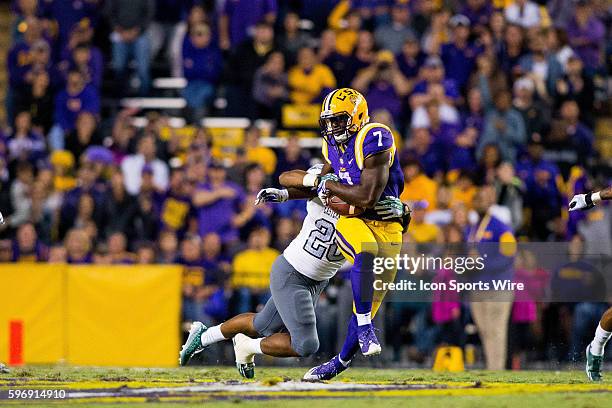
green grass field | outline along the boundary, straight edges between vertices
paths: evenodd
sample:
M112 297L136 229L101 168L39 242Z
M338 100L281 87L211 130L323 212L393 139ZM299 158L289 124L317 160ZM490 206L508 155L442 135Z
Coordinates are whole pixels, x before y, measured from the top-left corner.
M27 400L28 406L45 406L69 403L84 406L145 406L174 407L199 406L203 403L221 407L230 406L285 408L309 406L325 407L392 407L399 406L422 407L591 407L610 406L612 399L612 382L607 380L598 384L589 383L582 371L546 371L499 372L473 371L458 373L436 373L426 370L406 370L353 368L334 381L313 384L299 382L305 368L280 368L258 367L256 381L242 381L233 367L213 367L170 369L132 369L110 368L48 367L31 367L12 368L10 373L0 374L0 404L20 404L24 402L7 399L9 389L61 389L75 396L65 400ZM312 386L317 389L301 389Z

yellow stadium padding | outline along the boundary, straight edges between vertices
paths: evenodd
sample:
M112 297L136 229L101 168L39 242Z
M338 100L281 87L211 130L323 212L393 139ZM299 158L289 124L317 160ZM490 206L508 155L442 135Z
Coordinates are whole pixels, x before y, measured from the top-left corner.
M171 367L177 365L177 352L180 346L180 324L182 267L161 265L125 266L17 263L13 264L0 264L0 285L3 289L2 302L0 309L0 361L9 361L9 322L21 322L23 329L22 355L24 363L66 363L79 365L142 367Z

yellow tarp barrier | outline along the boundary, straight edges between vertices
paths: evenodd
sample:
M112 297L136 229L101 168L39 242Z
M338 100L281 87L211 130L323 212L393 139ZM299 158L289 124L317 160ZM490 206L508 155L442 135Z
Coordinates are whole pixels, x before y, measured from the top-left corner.
M65 337L65 304L64 289L65 265L49 265L29 263L0 264L0 361L9 362L9 325L11 321L21 322L23 326L23 360L27 363L57 363L62 361L64 355Z
M55 363L63 361L79 365L160 367L177 365L177 354L180 344L180 311L182 266L115 266L101 265L85 266L33 264L0 264L0 361L8 361L9 347L9 337L8 328L11 321L23 320L23 359L25 363Z

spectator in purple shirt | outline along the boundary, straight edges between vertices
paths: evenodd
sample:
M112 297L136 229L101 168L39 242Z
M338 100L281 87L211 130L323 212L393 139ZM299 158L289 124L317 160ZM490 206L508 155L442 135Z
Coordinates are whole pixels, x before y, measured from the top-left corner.
M26 74L30 71L32 62L31 54L31 46L42 39L40 23L37 19L32 18L25 23L25 30L23 36L23 40L15 44L9 51L7 59L7 65L9 77L9 82L12 88L17 88L26 84Z
M444 64L447 78L455 80L460 89L464 88L475 66L476 57L482 50L468 41L470 33L470 21L465 15L456 15L451 18L449 22L452 28L452 42L441 45L441 58Z
M396 61L399 69L408 80L415 80L418 76L421 67L425 61L427 55L422 51L417 36L408 36L405 41L402 47L401 52L396 55Z
M25 23L25 30L23 34L23 40L12 46L8 53L7 60L7 64L9 84L6 97L6 108L8 120L10 121L14 120L16 99L27 85L27 74L31 71L32 65L32 51L31 49L34 44L42 39L40 23L38 19L32 18Z
M11 12L15 18L11 25L11 34L12 44L13 44L23 41L23 27L29 19L41 17L41 8L38 0L13 0L11 7Z
M276 0L226 0L220 16L219 25L219 43L221 48L226 50L231 47L235 47L251 36L256 24L263 21L269 24L274 24L278 8Z
M593 154L593 145L595 137L592 130L590 128L580 121L580 115L581 109L577 102L573 100L567 100L561 105L560 112L561 118L565 121L567 126L566 131L569 137L575 146L575 150L583 161L584 160Z
M70 33L74 26L85 20L90 24L95 22L99 9L98 11L100 0L75 0L71 1L59 0L46 0L40 2L42 7L43 16L48 19L54 20L59 29L58 38L60 49L64 47L68 41Z
M412 160L418 161L428 177L432 178L440 176L445 169L444 158L439 149L439 145L434 143L429 129L425 128L413 128L411 136L407 142L405 150L402 153L402 163Z
M489 20L494 10L490 0L468 0L464 3L466 3L461 10L461 14L467 17L472 25L477 26L485 26L489 24Z
M88 44L80 44L72 49L71 54L66 64L69 71L76 70L80 71L83 75L87 84L90 84L99 89L102 85L103 65L103 59L101 51L97 47L93 47Z
M592 72L602 66L602 62L601 58L605 35L606 30L603 24L594 14L592 6L589 0L581 0L577 1L573 18L569 22L567 28L569 43L580 57L584 63L586 68Z
M384 109L390 112L393 117L395 124L399 123L402 106L402 99L410 92L410 85L400 71L395 61L394 56L390 51L383 50L379 52L376 61L368 67L361 70L357 75L353 81L353 87L367 95L370 110Z
M413 110L420 106L423 106L435 96L431 93L431 89L438 85L444 89L441 96L444 99L439 101L450 106L455 105L460 95L458 86L456 81L446 77L445 69L442 60L437 56L430 56L425 61L421 71L421 80L415 84L410 99L410 103Z
M64 148L64 138L66 133L75 129L76 121L80 113L85 112L89 112L97 116L100 110L100 101L98 91L92 86L86 84L83 75L80 71L74 70L69 72L67 79L66 88L57 95L55 101L54 125L49 134L49 142L51 150L60 150Z
M183 91L183 95L187 102L187 106L191 111L191 119L196 123L205 116L207 110L215 94L215 89L216 83L220 76L223 62L221 53L215 46L211 44L211 35L210 28L205 24L198 24L191 27L189 35L185 37L182 50L183 66L184 75L187 80L187 85Z
M307 150L300 147L300 138L296 133L286 138L287 143L283 150L280 150L277 155L277 165L272 179L276 181L282 172L297 169L307 169L309 166L309 158Z
M240 214L245 203L243 189L238 185L226 180L226 169L219 163L213 162L208 170L208 181L197 187L192 199L192 204L195 208L197 216L198 228L198 232L201 237L211 232L215 232L219 234L224 244L235 244L238 239L238 226L236 223L236 217Z

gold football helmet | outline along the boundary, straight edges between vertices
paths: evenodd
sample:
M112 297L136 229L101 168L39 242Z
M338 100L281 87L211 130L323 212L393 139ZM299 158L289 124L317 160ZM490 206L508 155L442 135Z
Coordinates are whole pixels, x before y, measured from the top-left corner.
M330 92L323 100L319 124L320 122L321 131L328 144L333 146L345 143L353 135L369 122L368 110L367 103L364 96L359 92L350 88L341 88Z

